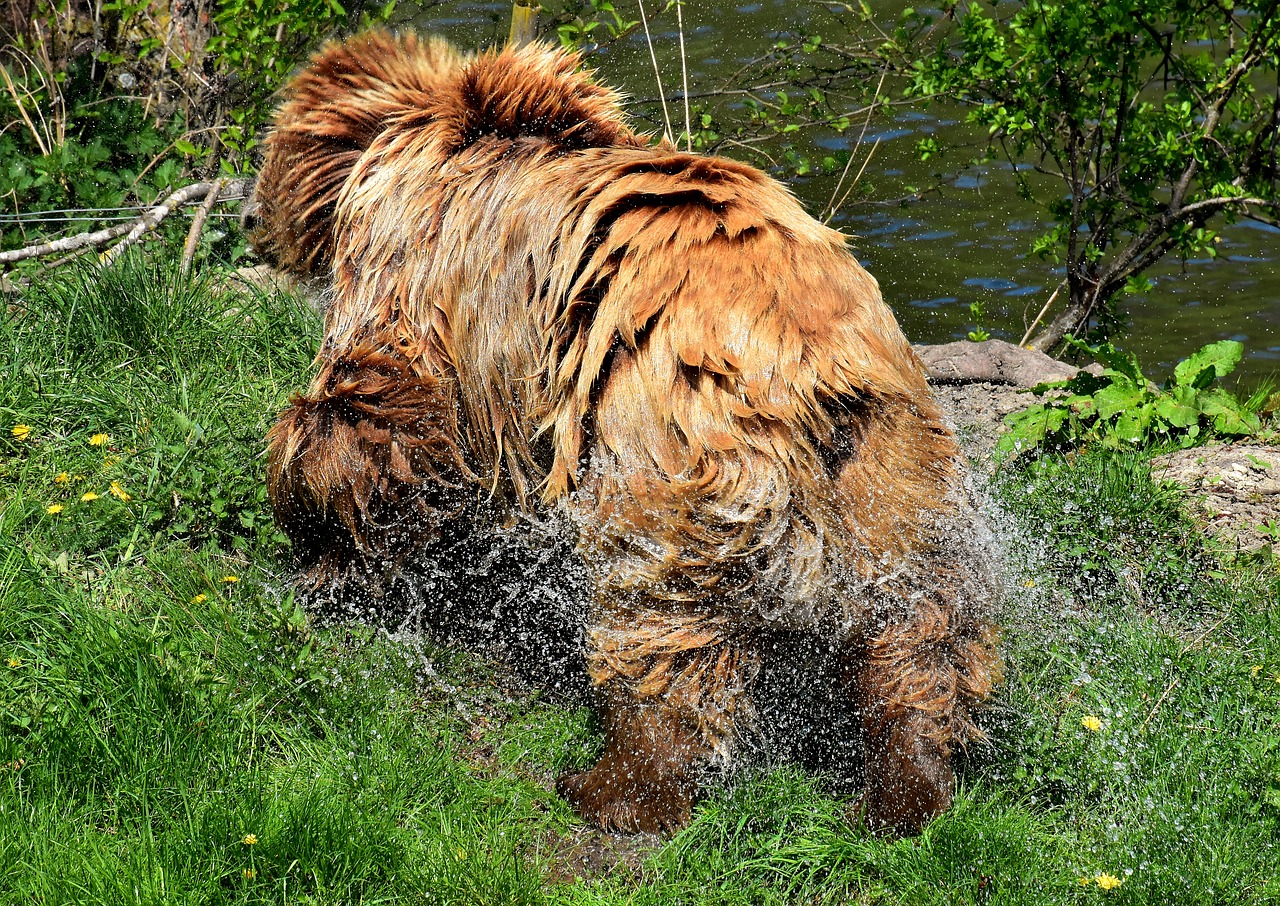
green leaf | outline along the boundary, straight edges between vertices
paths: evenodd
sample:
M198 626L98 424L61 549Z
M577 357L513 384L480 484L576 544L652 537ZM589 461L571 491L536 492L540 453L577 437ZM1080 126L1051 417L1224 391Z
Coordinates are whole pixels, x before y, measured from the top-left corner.
M1057 432L1067 420L1069 413L1065 408L1057 408L1038 403L1021 412L1013 413L1005 417L1004 421L1010 430L998 440L995 450L996 456L1002 458L1011 453L1015 454L1031 450L1043 443L1047 437Z
M1167 396L1159 399L1155 405L1155 414L1161 419L1173 427L1185 429L1197 424L1200 412L1198 408L1172 396Z
M1147 382L1136 358L1132 353L1121 352L1108 342L1102 342L1094 347L1067 334L1064 339L1073 347L1091 356L1106 366L1106 372L1114 377L1120 377L1129 381L1139 387L1145 387Z
M1221 434L1236 436L1245 436L1254 434L1261 430L1261 422L1257 415L1246 410L1240 401L1225 390L1218 389L1200 394L1200 410L1212 420L1214 430Z
M1243 356L1243 344L1233 340L1223 340L1205 346L1195 353L1175 366L1175 381L1180 386L1194 386L1201 390L1215 378L1221 378L1233 371ZM1212 377L1205 383L1199 383L1204 379L1204 372L1212 368Z
M1126 412L1143 403L1150 396L1145 387L1137 387L1125 382L1116 382L1094 393L1093 399L1099 416L1104 419L1108 419L1118 414Z
M1153 411L1153 405L1146 404L1128 410L1120 414L1115 423L1112 433L1117 440L1138 444L1145 439L1152 419Z

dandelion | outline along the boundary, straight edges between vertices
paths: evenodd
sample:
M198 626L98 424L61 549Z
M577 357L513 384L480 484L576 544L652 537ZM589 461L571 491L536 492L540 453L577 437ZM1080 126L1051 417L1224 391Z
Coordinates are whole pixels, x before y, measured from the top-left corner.
M46 506L46 513L53 515L59 514L64 510L64 506L58 503L54 503Z
M1263 665L1255 665L1250 668L1250 676L1256 678L1260 674L1263 669Z
M92 501L98 499L99 495L92 491L88 491L83 494L80 499L83 502L87 502Z
M1095 879L1098 887L1104 890L1111 890L1117 888L1122 885L1123 881L1119 878L1113 875L1106 873L1102 873L1097 875Z
M207 596L203 593L198 593L191 599L190 604L199 604L204 602L207 600Z
M90 445L97 446L102 446L107 444L109 440L109 435L106 433L95 433L89 440Z
M248 833L242 839L242 843L247 846L252 846L257 844L258 840L257 836L252 833Z
M21 441L28 439L31 433L31 429L28 425L22 424L17 424L11 430L12 436L16 439Z
M1036 587L1036 583L1034 579L1027 579L1024 583L1024 587L1028 588L1032 588Z
M128 501L132 499L132 496L124 490L118 481L112 481L109 490L111 495L122 501Z
M222 580L224 584L232 584L236 583L240 581L238 576L234 575L225 575Z
M1096 715L1087 715L1081 719L1081 725L1087 730L1091 732L1098 732L1102 727L1102 722Z
M103 464L104 468L110 468L116 465L119 461L121 457L115 456L104 457Z
M21 659L17 657L9 656L6 662L8 667L12 669L16 669L21 667L23 663Z
M256 876L256 870L252 868L245 868L243 871L243 877L247 880L253 880Z
M71 479L70 474L64 471L56 475L53 480L55 484L67 484Z

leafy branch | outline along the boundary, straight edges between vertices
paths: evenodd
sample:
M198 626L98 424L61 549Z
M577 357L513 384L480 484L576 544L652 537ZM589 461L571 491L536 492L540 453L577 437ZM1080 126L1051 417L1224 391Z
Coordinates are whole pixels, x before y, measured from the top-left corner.
M908 91L915 97L950 97L971 105L970 121L987 129L989 157L1003 157L1016 168L1020 192L1043 205L1056 224L1033 245L1033 251L1065 269L1065 307L1041 329L1028 331L1031 346L1042 351L1058 345L1067 334L1110 328L1116 321L1114 301L1121 292L1141 292L1148 284L1139 276L1167 254L1215 256L1217 233L1207 228L1211 220L1246 218L1280 225L1280 169L1278 165L1280 91L1275 84L1280 52L1280 0L1256 0L1233 8L1211 0L1131 0L1118 4L1029 0L1010 9L965 3L948 7L941 21L951 25L930 55L917 62Z

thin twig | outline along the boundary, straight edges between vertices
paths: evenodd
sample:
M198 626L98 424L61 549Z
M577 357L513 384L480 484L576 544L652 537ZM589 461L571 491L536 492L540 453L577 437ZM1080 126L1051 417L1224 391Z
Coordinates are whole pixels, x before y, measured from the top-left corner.
M102 264L109 264L118 258L127 248L135 243L144 235L154 229L177 207L194 198L204 197L211 189L213 183L198 183L183 187L172 193L160 204L149 209L120 242L102 255Z
M1034 330L1045 316L1061 290L1067 284L1065 278L1052 293L1036 317L1031 323L1024 334L1018 345L1025 346Z
M1180 653L1183 655L1192 650L1224 624L1229 619L1229 615L1220 619L1185 646Z
M0 264L8 263L70 251L86 246L95 246L104 244L129 231L135 223L131 221L91 233L83 233L10 251L0 252Z
M654 72L665 125L665 133L664 138L674 145L674 139L672 127L655 51L649 27L643 0L639 0L639 9Z
M691 116L690 111L686 53L685 46L685 38L682 14L682 0L675 0L678 28L681 63L684 110L685 118L686 150L692 152Z
M1160 707L1175 687L1179 686L1179 678L1174 678L1168 685L1160 697L1150 711L1139 729L1139 734L1143 733L1157 712Z
M14 102L20 116L27 126L42 155L47 157L50 153L50 149L42 138L41 133L33 123L27 113L25 105L10 75L6 66L0 65L0 73L5 83L5 88ZM37 107L37 115L40 109ZM46 138L51 138L46 134Z
M193 217L184 246L180 269L182 274L186 274L190 271L204 226L213 208L218 202L222 187L225 183L225 179L215 179L211 183L203 202Z
M186 186L171 194L159 205L151 207L138 219L93 232L79 234L0 253L0 265L29 259L70 252L89 246L102 246L125 234L131 234L108 253L104 260L113 260L128 245L161 222L176 207L188 201L206 198L217 184L217 190L213 193L218 201L238 200L246 196L252 181L245 179L197 183Z
M828 204L828 212L823 224L829 223L844 200L848 198L848 193L844 194L838 206L836 200L853 160L853 154L851 150L850 156L841 175L834 188ZM866 116L859 136L854 146L855 149L860 147L866 134L871 118L876 106L875 102L878 98L888 71L887 67L882 70L881 76L873 97L873 102L867 106ZM855 187L860 176L871 156L869 153L851 187ZM874 153L874 145L871 153Z
M849 187L839 201L827 220L829 221L834 215L835 211L843 207L846 202L859 183L862 175L873 157L882 139L877 138L870 149L859 170Z

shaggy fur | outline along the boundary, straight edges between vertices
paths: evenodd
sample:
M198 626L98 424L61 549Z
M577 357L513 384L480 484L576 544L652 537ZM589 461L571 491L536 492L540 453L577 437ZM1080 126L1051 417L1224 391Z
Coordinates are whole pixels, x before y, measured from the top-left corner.
M614 92L593 82L572 55L538 46L465 58L440 43L376 33L324 48L287 89L259 183L259 250L296 274L333 278L316 381L282 416L269 437L269 485L275 511L315 586L358 582L412 559L483 498L510 512L563 508L573 519L595 593L584 639L607 747L593 770L562 778L558 787L582 815L606 828L655 831L687 822L701 765L728 758L753 718L750 684L777 633L813 632L837 651L847 707L860 715L867 751L866 815L873 826L913 834L951 802L953 751L977 734L970 714L989 691L998 665L985 609L992 589L955 443L875 282L852 258L841 235L812 220L782 186L748 165L653 146L626 123Z

